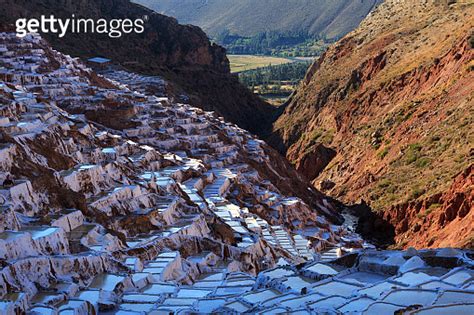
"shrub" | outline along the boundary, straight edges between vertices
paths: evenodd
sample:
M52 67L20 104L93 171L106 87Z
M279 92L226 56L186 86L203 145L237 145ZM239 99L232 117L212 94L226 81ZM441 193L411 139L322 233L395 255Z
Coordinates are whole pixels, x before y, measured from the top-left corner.
M411 196L412 199L416 199L423 195L425 192L424 190L418 187L414 187L412 191Z
M380 160L383 160L388 153L390 149L390 147L385 147L383 150L379 151L377 155Z
M414 152L408 152L406 155L406 160L407 164L410 164L414 162L418 159L418 155Z
M442 206L442 204L438 203L435 203L431 204L427 210L428 213L428 211L432 212L431 211Z
M390 186L391 184L390 180L388 179L385 179L381 180L379 184L378 183L379 188L386 188Z
M392 194L391 196L393 197L392 200L393 201L395 199L393 195L397 190L397 187L393 186L389 186L391 187L387 187L386 192Z
M415 151L421 151L422 147L422 145L418 143L413 143L415 144L410 144L409 147L410 150Z
M410 144L406 150L405 155L406 160L406 164L410 164L415 162L418 160L419 156L419 152L421 151L422 147L422 145L418 143L413 143L415 144Z
M417 160L416 159L415 166L419 168L423 168L429 165L430 165L431 161L428 158L424 157L422 158L421 158Z
M330 129L325 131L321 138L321 142L328 144L332 143L332 142L334 138L334 130L332 129Z

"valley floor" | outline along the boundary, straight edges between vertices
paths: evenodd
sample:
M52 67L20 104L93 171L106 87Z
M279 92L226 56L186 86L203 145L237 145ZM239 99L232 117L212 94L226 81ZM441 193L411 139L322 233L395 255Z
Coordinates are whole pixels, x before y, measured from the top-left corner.
M260 68L272 65L278 65L282 64L295 62L294 59L279 57L268 56L258 55L228 55L230 63L232 73L237 73L241 72Z

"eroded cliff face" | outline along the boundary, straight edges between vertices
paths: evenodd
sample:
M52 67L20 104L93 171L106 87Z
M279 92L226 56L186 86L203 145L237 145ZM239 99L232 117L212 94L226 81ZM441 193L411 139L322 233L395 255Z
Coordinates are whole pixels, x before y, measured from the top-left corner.
M384 213L384 218L395 226L396 238L397 243L401 246L409 246L422 248L431 247L445 247L450 246L470 248L474 248L474 243L473 234L474 212L472 208L474 193L473 187L474 183L474 167L471 165L455 177L450 188L441 193L435 194L427 198L393 206Z
M331 47L311 68L297 92L292 96L283 113L274 125L274 133L270 140L273 145L286 153L289 159L315 186L348 203L355 203L363 199L374 210L404 209L403 204L418 203L433 195L447 193L455 175L467 169L473 163L474 81L473 60L474 56L473 37L474 6L462 1L448 3L440 1L385 1L353 32ZM405 241L406 230L414 228L417 220L411 220L412 216L399 210L395 218L408 217L402 223L392 216L391 220L401 235L397 239L400 245L432 246L453 244L467 246L468 233L463 234L463 239L447 241L430 241L430 233L444 228L435 224L425 233L419 232L410 235L419 239ZM473 224L468 215L459 219L466 225ZM472 199L466 198L467 212L471 211ZM328 150L336 151L335 156L328 154ZM405 228L398 228L401 223Z
M98 19L134 19L147 17L144 34L123 34L121 38L109 38L107 34L69 33L61 39L55 34L44 34L55 49L76 57L87 58L98 56L106 57L132 71L148 75L160 75L168 80L168 93L177 97L186 95L185 101L209 111L215 111L220 115L246 129L256 133L262 134L270 132L274 109L239 83L238 78L230 74L229 63L224 48L210 42L207 36L200 28L190 25L181 25L173 18L159 14L128 0L72 1L50 1L38 0L30 1L22 0L18 1L2 0L1 22L4 27L15 22L18 17L37 17L52 14L57 17L70 18L73 13L76 17Z

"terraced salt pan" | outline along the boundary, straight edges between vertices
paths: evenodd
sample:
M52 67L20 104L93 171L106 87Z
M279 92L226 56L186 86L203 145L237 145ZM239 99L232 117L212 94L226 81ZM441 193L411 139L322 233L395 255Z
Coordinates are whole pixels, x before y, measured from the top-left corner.
M211 312L221 307L226 303L226 299L200 299L197 304L195 309L199 312L206 313Z
M61 230L55 227L26 227L22 229L24 230L22 231L30 233L32 236L33 240L38 240L38 239L50 236Z
M375 283L380 282L388 278L387 277L386 275L379 274L366 272L354 272L337 278L346 282L349 282L360 285L366 285Z
M472 311L474 307L474 303L470 303L468 304L464 304L436 306L428 307L423 309L417 310L416 310L411 314L422 315L444 315L448 314L465 315L472 315Z
M275 290L262 290L264 291L255 292L243 295L242 298L247 302L251 304L258 304L262 301L264 301L279 296L279 292Z
M168 283L155 283L149 285L142 290L143 293L151 295L169 295L174 294L177 288L173 285Z
M399 285L394 283L388 282L382 282L369 287L367 287L358 291L360 294L369 296L374 298L378 298L383 295L383 293L387 292L391 290L400 288L403 287Z
M358 313L363 311L364 310L373 303L375 302L375 300L368 298L364 297L360 297L353 300L349 302L338 308L339 311L343 313Z
M99 289L107 291L112 291L116 288L118 284L123 282L126 278L124 276L109 274L102 274L98 276L92 281L92 282L89 287L92 288Z
M438 295L436 291L416 289L398 289L388 293L382 300L389 303L408 306L411 305L431 305L436 299Z
M288 288L291 290L300 291L304 288L309 288L316 282L311 279L299 276L290 276L282 282L283 286Z
M319 264L315 264L305 270L310 271L318 274L329 275L335 275L339 273L337 270L327 265L322 264L318 263Z
M120 305L120 309L124 311L131 311L138 312L142 314L144 314L141 312L147 312L147 313L153 310L155 306L154 304L148 303L123 303L121 304Z
M228 303L223 306L226 307L236 312L241 313L248 311L250 308L250 307L243 303L239 301L235 301L235 302Z
M122 302L125 303L154 303L158 302L159 298L159 297L153 295L135 294L124 294L122 298Z
M444 276L443 281L454 285L460 285L474 278L474 271L465 269L463 270L459 270L449 274L445 277Z
M459 291L451 290L447 290L443 292L442 292L438 298L435 303L436 305L445 304L467 303L471 303L474 302L474 292Z
M315 293L311 293L309 294L294 298L292 298L280 301L279 304L281 306L287 307L291 309L296 309L312 302L314 302L323 297L321 294Z
M328 282L324 284L312 286L314 287L311 289L318 293L322 294L326 296L334 295L338 295L346 297L350 297L355 291L361 288L361 287L354 285L342 282L336 281L331 281L333 282Z
M277 279L293 275L294 273L294 271L284 268L277 268L272 270L263 272L260 276L271 279Z
M201 298L205 297L211 293L212 292L211 290L199 289L197 289L183 288L179 290L177 296L179 298Z
M168 298L163 301L163 306L192 306L197 300L198 299L190 298Z
M395 314L395 312L401 309L404 309L404 306L392 304L384 302L375 302L365 309L363 313L364 315L379 314Z
M436 277L430 276L427 274L423 272L408 272L399 277L394 278L393 281L398 282L404 285L408 285L412 286L421 284L432 280L436 280Z
M420 288L425 289L445 289L445 290L457 288L455 286L442 281L436 280L433 281L430 281L426 283L420 285Z
M338 296L331 296L333 297L322 298L313 303L309 303L308 306L311 309L336 309L340 307L342 305L347 302L347 298L346 297Z
M36 314L40 315L54 315L58 312L53 308L47 307L35 307L30 309L30 313L36 315ZM61 312L61 314L66 314L65 312ZM0 310L2 310L1 307L0 305ZM7 313L9 312L4 312Z
M466 270L446 274L446 266L433 267L425 262L440 264L451 257L460 266L472 265L471 257L458 250L392 252L361 250L353 267L323 263L339 257L347 244L363 242L347 227L331 225L319 212L329 211L330 205L326 199L318 201L317 212L295 197L283 196L270 181L246 163L242 156L264 167L272 162L264 151L265 144L232 124L222 122L211 114L147 94L147 85L159 84L160 80L128 73L116 74L114 79L127 81L128 88L122 82L119 89L96 89L83 74L86 69L78 61L55 52L51 52L62 65L58 70L47 75L34 73L35 61L21 67L0 51L12 65L0 70L13 73L9 88L23 105L16 109L18 113L0 123L15 122L11 130L33 126L39 118L44 123L31 133L12 134L14 141L35 140L52 130L62 130L52 134L62 141L58 148L71 157L79 168L74 170L84 175L100 165L106 172L102 181L87 192L87 206L100 199L96 210L112 214L103 226L68 216L68 211L53 209L55 224L66 232L73 254L49 258L36 254L19 261L7 259L8 269L2 270L0 288L14 288L17 284L32 291L32 299L11 297L14 302L0 302L3 308L12 308L15 303L20 311L34 310L57 313L56 307L42 309L40 305L28 305L28 301L41 302L54 300L64 292L76 297L61 305L61 314L91 313L91 307L111 307L115 314L157 313L171 311L189 312L231 309L253 313L288 312L282 305L290 306L293 314L317 313L327 308L331 312L393 313L399 306L379 301L386 299L403 299L395 285L396 280L408 285L413 281L421 286L413 292L434 292L435 304L469 300L472 277ZM88 122L84 115L70 115L55 104L73 104L78 111L92 109L105 95L109 98L129 99L137 114L131 119L141 125L121 131L104 131ZM28 201L14 210L33 217L28 224L37 219L37 210L50 211L41 207L42 196L28 188L28 182L15 182L12 192L18 202L23 197ZM223 245L212 237L218 230L207 224L211 220L218 222L223 231L237 237L237 246ZM19 160L14 158L16 149L0 147L0 166L9 168ZM52 289L50 266L54 266L57 276L66 282L56 293L36 292L37 287ZM12 47L30 47L21 51L22 55L33 49L34 35L27 44L11 33ZM126 241L129 247L121 246L118 238L107 232L118 229L130 236ZM28 90L34 88L45 98L45 105L38 106ZM138 186L141 192L121 195L120 188ZM11 202L10 189L2 189L0 201ZM316 251L321 253L321 261L304 266L305 259L312 260ZM39 236L35 241L43 241L55 234L37 230ZM31 162L50 167L47 161L31 154ZM151 222L150 231L134 231L142 222ZM213 252L219 264L207 264L207 252ZM94 183L85 176L76 183L89 187ZM229 273L230 269L251 272L254 277L240 273ZM168 247L181 251L181 255L167 253ZM249 194L248 200L239 200L242 190ZM71 276L79 280L81 291L72 281ZM31 272L29 265L39 266L39 271ZM112 268L117 261L123 262L117 270ZM30 51L44 59L44 52ZM94 260L95 251L102 251L101 256ZM289 267L263 271L279 265ZM121 226L122 220L129 220L129 226ZM116 165L119 170L109 169L107 165ZM6 85L0 82L0 90L5 91ZM180 206L169 206L176 199ZM22 91L13 91L23 83ZM17 59L33 60L20 55ZM32 205L33 211L22 212ZM188 205L188 197L196 204ZM441 259L429 261L433 255ZM371 305L372 298L380 302ZM4 36L0 32L0 46ZM82 260L76 260L78 251ZM0 173L2 181L7 175ZM271 218L269 223L261 217ZM442 285L446 292L437 289ZM115 213L119 207L121 215Z
M214 295L215 296L232 296L239 295L243 294L252 290L252 286L234 286L230 287L224 286L220 286L215 290Z

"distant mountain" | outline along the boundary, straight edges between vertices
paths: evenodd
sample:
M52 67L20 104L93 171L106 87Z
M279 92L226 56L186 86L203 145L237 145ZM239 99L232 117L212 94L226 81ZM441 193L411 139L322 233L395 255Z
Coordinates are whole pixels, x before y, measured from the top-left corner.
M269 30L283 32L299 32L303 31L313 36L324 36L328 38L337 38L346 34L358 25L380 0L263 0L157 0L138 0L134 1L163 14L176 17L180 23L185 23L201 26L210 36L216 36L226 29L232 34L250 37Z
M244 45L253 46L267 44L270 48L285 45L292 45L301 43L308 39L320 38L331 41L339 38L354 29L381 0L263 0L156 0L134 0L137 2L163 14L175 17L182 23L197 25L203 28L211 37L232 50L238 49L244 38L248 40Z

